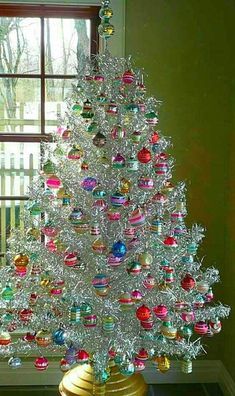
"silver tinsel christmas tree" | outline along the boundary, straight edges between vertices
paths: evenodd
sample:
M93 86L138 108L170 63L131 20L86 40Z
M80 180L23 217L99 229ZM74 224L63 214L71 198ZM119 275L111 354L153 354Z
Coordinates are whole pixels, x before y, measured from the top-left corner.
M68 112L53 137L53 142L43 145L42 169L30 188L30 196L24 216L25 232L16 230L9 240L8 265L0 271L1 283L0 309L1 315L0 356L10 356L9 365L16 368L21 365L20 356L32 354L36 357L34 364L37 369L44 370L48 367L47 355L61 354L61 368L64 372L77 363L92 362L98 381L108 380L108 359L114 359L122 374L128 376L145 368L145 360L150 359L162 373L170 368L170 357L182 360L182 371L189 373L192 369L192 360L203 351L202 336L210 337L221 331L220 319L229 315L229 308L213 301L212 285L219 280L218 270L211 268L203 269L196 252L203 237L203 228L195 224L190 228L185 224L186 212L185 184L181 182L173 184L171 180L174 161L166 151L171 141L158 130L158 100L147 96L143 73L132 65L131 59L113 58L106 48L103 54L82 62L72 96L68 100ZM106 39L112 35L113 27L108 20L113 16L108 1L103 1L100 13L101 19L99 34ZM11 331L21 334L12 341Z

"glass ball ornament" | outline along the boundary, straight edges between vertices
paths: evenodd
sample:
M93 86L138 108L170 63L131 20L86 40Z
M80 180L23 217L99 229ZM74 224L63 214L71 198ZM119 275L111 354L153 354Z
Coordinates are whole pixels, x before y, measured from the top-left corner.
M39 229L34 227L29 227L31 228L28 228L26 232L26 236L28 241L35 241L39 239L40 239L40 231Z
M107 246L106 245L101 238L99 238L95 240L92 244L92 249L94 253L99 254L105 254L106 250L107 250Z
M154 126L158 123L158 119L157 115L154 111L150 111L146 113L145 116L146 123L149 125Z
M128 263L126 269L128 274L132 275L133 276L138 276L141 272L142 268L140 263L137 261L132 261Z
M34 367L39 371L45 371L48 367L49 364L47 358L46 358L42 356L38 357L37 357L34 362Z
M92 313L92 309L91 305L85 302L83 302L80 306L81 312L81 316L83 317L91 313Z
M133 71L131 70L127 70L123 73L122 77L122 81L123 83L128 85L133 83L135 79L135 75Z
M19 314L19 318L21 322L27 323L31 318L33 313L32 309L28 308L27 308L20 310Z
M8 361L8 366L13 369L17 369L21 367L22 365L22 360L18 357L13 357L15 356L11 357Z
M154 182L153 178L146 176L141 176L138 180L138 188L139 188L146 191L152 190L154 187Z
M71 366L68 361L64 358L63 357L60 361L60 368L62 372L66 372L70 370L71 368Z
M107 287L109 283L109 279L106 274L98 273L100 274L96 274L92 281L92 284L95 289L100 289L105 288Z
M120 241L115 242L112 247L112 254L116 257L124 257L127 251L127 248L125 243L119 240Z
M119 367L120 373L125 376L127 376L127 377L132 375L135 371L135 367L133 362L129 361L125 361L121 363Z
M151 152L147 149L144 147L137 153L137 157L140 163L146 164L151 161Z
M67 158L71 160L78 160L82 157L83 153L81 149L75 146L71 149L70 149L67 155Z
M189 359L183 359L181 362L181 371L186 374L188 374L192 373L192 361Z
M102 19L106 19L104 20L110 19L113 15L113 10L108 6L105 6L101 7L101 8L99 12L99 17Z
M139 167L139 165L138 160L133 157L130 157L126 162L126 168L128 172L134 172L138 171Z
M76 352L76 362L80 364L86 364L89 360L89 356L88 352L84 351L86 350L81 349Z
M69 252L71 253L67 253L64 258L64 264L68 267L74 267L78 262L78 257L77 253L73 252Z
M85 119L89 119L93 118L94 114L92 109L92 105L90 101L88 100L86 100L83 104L83 109L81 115L81 117Z
M126 135L126 130L120 125L116 125L112 128L111 133L112 140L113 139L122 140Z
M54 226L53 222L49 220L45 224L41 229L42 233L46 236L50 238L53 238L57 236L59 232L59 229Z
M27 266L29 263L29 258L26 254L20 253L16 255L13 260L14 261L14 265L17 267L27 267Z
M207 334L208 328L208 327L207 323L203 321L198 321L200 322L195 323L194 328L194 330L197 334L202 335L203 335Z
M177 240L172 236L167 236L164 240L163 242L165 246L169 247L170 248L176 248L178 245Z
M42 166L42 174L48 176L53 175L55 172L55 165L49 158Z
M151 315L151 309L145 305L144 304L142 305L138 308L137 308L136 312L136 316L140 321L144 321L149 319Z
M132 213L131 211L130 217L129 215L128 221L132 227L137 227L141 226L145 224L145 216L144 211L140 208L136 208Z
M108 22L103 22L99 25L98 30L99 36L105 39L107 39L111 37L114 33L114 26Z
M81 183L81 186L85 191L92 192L97 185L97 183L98 183L96 178L91 177L87 177L83 179Z
M125 205L126 201L127 200L125 195L122 193L118 191L116 193L112 194L110 198L110 203L111 201L112 206L116 207L120 207Z
M163 319L167 316L168 312L168 311L167 307L163 304L160 304L158 305L154 307L153 306L153 311L156 316L157 317L162 320Z
M190 291L195 288L196 283L194 279L190 274L186 274L182 280L181 283L181 287L186 291Z
M158 360L158 364L157 368L160 372L165 373L170 369L170 362L169 358L165 356L160 356Z
M145 369L145 365L144 362L136 358L135 358L133 362L134 364L135 372L139 372L144 370Z
M55 175L49 175L51 176L47 179L46 183L47 187L48 187L52 189L58 189L60 188L62 184L59 178Z
M140 263L142 267L142 269L150 269L150 267L153 261L153 258L151 254L147 252L143 252L138 255L138 260Z
M125 158L119 153L118 153L113 157L112 158L112 167L115 169L121 169L125 167Z
M106 143L106 139L105 135L100 132L98 132L94 137L92 140L94 145L99 148L102 148Z
M10 285L6 285L3 289L1 293L1 297L4 301L8 302L12 301L14 297L14 293L13 289Z
M9 332L4 330L0 330L0 346L5 346L11 344L12 340L11 341L11 336Z
M91 315L87 315L83 317L83 323L84 327L89 328L91 328L96 327L97 323L97 316L94 314L89 314Z
M143 296L143 294L138 290L133 290L131 293L131 297L133 302L136 303L140 302L142 300Z
M52 338L53 342L57 345L63 345L65 344L66 334L65 330L62 328L60 328L56 330L52 333Z
M116 257L111 253L110 252L107 258L107 263L110 267L115 268L115 267L119 267L122 263L123 262L122 257Z
M105 190L98 184L92 191L92 194L95 199L104 198L107 194Z
M143 284L144 288L149 290L153 289L156 285L156 281L154 277L150 274L149 273L143 281Z
M38 331L35 336L35 340L37 345L42 347L46 347L52 343L52 335L50 331L45 329L42 329Z
M108 315L102 318L102 329L107 333L109 333L113 331L115 327L115 321L113 317Z
M123 311L127 311L133 308L133 303L131 295L129 292L125 292L120 295L118 300L120 305L121 310Z
M80 323L81 323L81 309L79 305L78 307L78 305L74 303L72 307L70 309L69 315L70 323L75 323L73 324Z

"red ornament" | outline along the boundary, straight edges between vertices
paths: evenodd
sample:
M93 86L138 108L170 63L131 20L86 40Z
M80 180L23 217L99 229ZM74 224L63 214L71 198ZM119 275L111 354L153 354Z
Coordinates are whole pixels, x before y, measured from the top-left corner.
M78 261L77 254L78 253L68 253L64 258L64 264L68 267L72 267L76 265Z
M156 144L159 140L160 138L157 132L155 131L154 131L149 140L151 144Z
M168 313L168 310L166 306L162 304L160 304L156 306L153 309L153 311L158 318L162 320L163 319L165 318Z
M198 334L200 335L204 335L207 334L208 330L208 326L205 321L200 321L196 323L194 327L194 331Z
M177 242L175 238L171 236L169 236L165 238L164 243L165 246L173 247L177 247L178 246Z
M35 333L33 333L27 332L26 335L25 334L22 338L24 341L31 342L35 341Z
M143 305L141 306L136 310L136 314L137 318L141 321L147 321L151 316L151 312L150 308L146 307L148 306Z
M30 319L32 315L33 311L30 309L24 309L20 311L19 314L19 319L23 322L28 322Z
M46 370L48 367L48 361L45 357L41 356L41 357L36 358L34 362L34 365L37 370L42 371Z
M129 84L133 83L134 79L134 73L130 70L128 70L124 72L122 78L122 80L124 84Z
M147 149L144 147L137 153L137 157L139 161L139 162L143 163L147 163L151 161L151 152Z
M190 274L186 274L182 281L181 280L181 285L184 290L188 291L192 290L195 286L196 283L192 276Z
M80 349L82 350L78 350L76 354L76 359L77 363L84 363L88 362L89 358L89 354L84 350Z
M141 361L145 361L148 360L149 356L147 350L143 348L141 348L136 356L137 359Z

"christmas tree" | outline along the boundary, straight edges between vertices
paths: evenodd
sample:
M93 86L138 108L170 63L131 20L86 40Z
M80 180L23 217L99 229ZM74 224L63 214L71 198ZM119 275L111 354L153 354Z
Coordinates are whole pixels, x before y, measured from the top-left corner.
M189 374L192 370L192 360L203 351L202 336L210 337L221 331L220 319L229 315L229 307L213 302L212 285L219 280L218 270L211 268L204 269L196 251L204 235L204 229L196 224L190 228L184 223L187 214L184 182L172 183L173 160L167 151L171 141L158 130L158 115L159 103L155 98L147 96L143 71L135 68L130 59L112 57L106 47L104 53L81 63L73 93L68 100L68 110L51 142L43 145L42 168L31 186L24 216L25 231L14 230L9 242L8 265L0 271L2 285L0 303L1 315L0 356L9 356L9 365L15 368L21 365L21 354L36 356L34 364L37 370L47 369L48 361L44 354L61 353L61 368L64 372L77 363L92 363L97 380L102 383L109 379L108 362L113 359L125 377L144 369L147 358L163 373L169 369L171 356L182 361L182 371ZM113 33L114 29L110 22L112 11L105 0L100 10L101 22L98 33L107 40ZM24 335L12 341L11 331L21 331Z

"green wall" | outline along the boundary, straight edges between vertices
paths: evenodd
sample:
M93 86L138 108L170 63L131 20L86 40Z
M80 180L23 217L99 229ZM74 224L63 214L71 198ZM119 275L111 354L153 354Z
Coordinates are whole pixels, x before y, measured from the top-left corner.
M235 193L233 175L235 164L233 153L235 141L232 142L234 121L232 108L235 104L233 86L235 64L234 59L235 37L233 25L235 21L235 1L228 0L126 0L126 55L132 54L138 66L144 67L148 77L146 82L149 92L163 101L160 113L160 127L165 134L171 136L174 144L173 154L176 160L175 179L186 181L188 188L188 221L202 224L207 228L206 237L201 248L200 254L205 257L204 262L206 266L215 266L220 270L222 282L215 287L216 298L230 305L234 303L235 256L234 241L235 216L234 212ZM235 342L235 318L233 312L229 320L224 321L224 331L210 340L206 340L209 359L222 359L235 378L235 356L230 351Z

